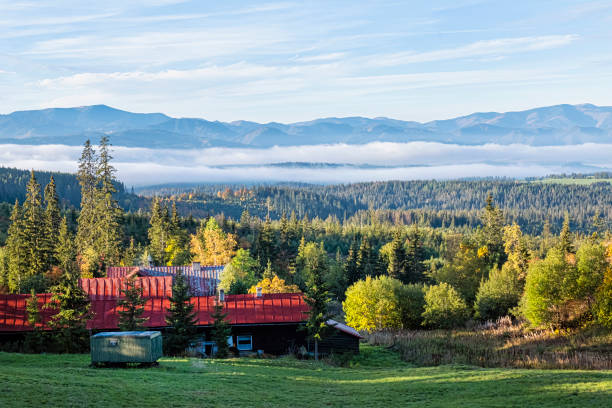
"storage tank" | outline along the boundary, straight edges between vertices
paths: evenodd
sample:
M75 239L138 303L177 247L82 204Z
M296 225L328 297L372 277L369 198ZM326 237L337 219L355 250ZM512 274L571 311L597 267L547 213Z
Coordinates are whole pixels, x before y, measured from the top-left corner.
M126 332L102 332L90 337L91 355L92 364L109 363L137 363L154 364L162 355L162 336L160 331L128 331Z

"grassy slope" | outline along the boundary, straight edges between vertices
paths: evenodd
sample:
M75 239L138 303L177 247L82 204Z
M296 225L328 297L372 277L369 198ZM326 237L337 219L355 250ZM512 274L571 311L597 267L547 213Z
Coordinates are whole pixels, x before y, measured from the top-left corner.
M603 182L612 183L612 179L603 179L587 178L583 179L563 178L547 178L543 179L534 181L534 183L548 183L570 185L589 185L595 183Z
M233 359L223 361L162 358L160 367L147 369L125 369L89 368L87 355L28 355L0 353L0 406L150 406L289 406L294 408L318 406L464 406L511 407L536 406L540 407L605 406L612 398L612 372L485 369L462 366L415 368L400 361L394 353L366 346L351 368L333 367L320 363L281 359L277 360Z

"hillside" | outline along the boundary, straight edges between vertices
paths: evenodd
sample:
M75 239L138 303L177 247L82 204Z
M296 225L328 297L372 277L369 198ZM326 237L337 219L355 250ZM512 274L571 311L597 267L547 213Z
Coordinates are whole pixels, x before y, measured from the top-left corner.
M221 360L185 358L162 358L158 368L108 369L90 368L88 355L31 355L0 353L0 374L4 387L0 402L5 407L40 406L160 406L188 407L195 406L228 407L246 406L253 407L374 406L434 406L438 407L455 406L554 407L605 406L609 400L612 375L606 371L487 369L463 365L432 367L415 367L400 361L396 354L379 348L366 347L363 354L353 359L353 367L334 367L322 362L300 361L291 358L273 359L244 358Z
M0 143L80 145L87 138L97 139L104 134L112 135L113 143L118 146L186 149L204 147L262 147L345 143L350 144L362 144L376 141L385 142L400 142L423 141L475 145L488 143L507 144L524 144L538 146L612 142L612 107L601 107L589 104L579 105L558 105L515 112L500 113L496 112L475 113L460 117L423 123L383 118L348 117L344 118L326 118L287 124L272 122L264 124L246 121L222 122L193 118L174 118L158 113L133 113L101 105L70 108L56 108L16 112L0 116Z
M79 208L81 199L80 186L75 174L57 172L41 171L35 170L35 176L38 182L41 186L41 191L48 184L51 176L54 177L55 183L61 206L68 208ZM17 199L21 203L25 200L26 186L30 177L30 171L28 170L0 167L0 203L13 204ZM135 195L127 192L122 182L116 182L115 185L117 192L116 196L121 206L127 211L141 208L143 200Z
M297 184L257 185L248 187L237 185L164 186L140 189L139 193L146 196L161 195L177 200L177 205L181 212L201 216L222 212L236 220L246 208L253 215L264 218L268 212L273 219L295 212L298 218L306 216L324 218L332 216L340 220L353 218L357 221L372 218L371 210L376 210L378 219L397 223L411 223L417 221L436 227L461 226L474 227L480 225L480 213L489 192L497 205L504 210L508 223L516 222L528 233L540 233L546 221L550 222L553 231L559 231L566 211L571 213L572 228L589 233L593 227L593 217L598 213L605 224L612 225L612 183L602 182L588 184L574 183L556 183L538 179L528 182L515 180L413 181L395 181L329 185L325 186Z

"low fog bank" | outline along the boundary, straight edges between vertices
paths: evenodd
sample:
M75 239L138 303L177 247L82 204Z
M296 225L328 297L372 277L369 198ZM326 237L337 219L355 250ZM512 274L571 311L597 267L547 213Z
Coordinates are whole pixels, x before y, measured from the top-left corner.
M516 177L543 176L554 173L589 172L612 169L612 144L589 144L569 146L486 145L470 146L423 142L401 143L384 143L377 142L364 145L347 145L343 144L291 147L275 147L266 149L218 148L187 150L133 148L113 146L113 162L118 171L117 177L129 186L136 186L180 182L266 182L285 181L319 183L333 183L388 180L443 179L474 177ZM17 168L75 172L82 147L59 145L20 145L0 144L0 165ZM271 164L288 162L345 164L351 166L308 166L296 165L280 166Z

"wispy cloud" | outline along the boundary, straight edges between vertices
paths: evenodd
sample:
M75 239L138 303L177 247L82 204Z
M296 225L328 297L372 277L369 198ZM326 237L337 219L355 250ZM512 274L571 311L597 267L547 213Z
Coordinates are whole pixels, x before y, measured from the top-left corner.
M465 58L482 56L503 55L536 51L563 46L575 41L580 37L574 34L567 35L555 35L530 37L508 38L480 41L454 48L449 48L424 52L403 52L384 55L373 57L370 63L376 66L393 66L407 64L430 62Z
M337 60L342 58L346 56L347 54L343 52L335 52L337 53L332 53L316 55L296 57L292 60L302 62L313 62L328 61Z

